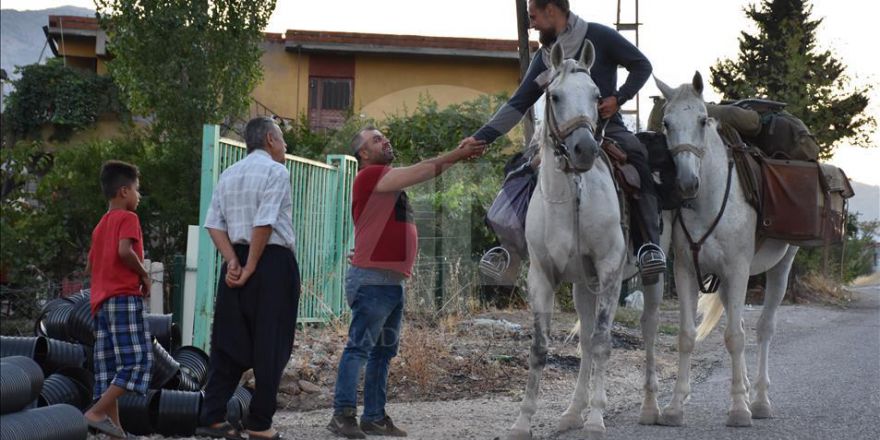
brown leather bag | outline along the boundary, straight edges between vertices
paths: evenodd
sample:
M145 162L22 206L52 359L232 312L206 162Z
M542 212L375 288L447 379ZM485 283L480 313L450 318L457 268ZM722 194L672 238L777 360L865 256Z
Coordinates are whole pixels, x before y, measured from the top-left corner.
M613 140L606 138L602 144L602 148L611 161L612 171L616 180L628 197L638 198L641 186L640 178L637 169L631 164L627 162L627 153L616 144Z
M845 200L854 194L842 170L813 162L770 159L764 157L761 161L762 177L762 217L759 230L765 237L778 239L803 247L812 247L841 243L845 232L846 208ZM830 180L825 174L833 175Z

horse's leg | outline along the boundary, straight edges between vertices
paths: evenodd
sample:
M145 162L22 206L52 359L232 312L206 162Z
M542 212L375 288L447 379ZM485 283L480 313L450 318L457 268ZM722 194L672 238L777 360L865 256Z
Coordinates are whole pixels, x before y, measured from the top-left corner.
M775 331L776 321L776 312L782 300L787 289L788 276L798 248L790 246L787 252L780 262L766 273L766 285L763 308L757 324L757 341L759 346L758 377L755 385L756 395L750 407L753 418L772 418L772 408L770 403L769 394L770 383L768 365L769 347Z
M650 425L658 423L660 412L657 399L658 385L655 358L655 343L659 320L659 306L662 301L664 281L664 275L660 275L658 282L648 286L644 286L644 309L640 320L645 348L645 371L644 396L641 408L639 423Z
M611 352L611 329L618 304L621 281L619 274L617 280L603 291L598 293L598 308L592 334L593 379L594 383L593 387L589 413L584 427L586 431L601 435L605 434L604 413L607 403L607 396L605 386L605 371Z
M742 323L744 306L748 277L748 265L732 263L727 269L722 281L720 294L725 302L725 308L727 312L727 323L724 336L725 345L730 355L732 368L731 395L732 402L728 412L727 425L739 427L751 426L751 412L749 408L749 400L745 366L745 334Z
M530 306L534 319L534 326L533 337L529 359L529 371L525 393L518 418L510 430L506 438L512 440L531 439L530 425L531 419L537 408L537 399L542 372L547 360L548 345L552 315L554 304L554 284L534 260L530 266L528 278L530 299Z
M576 387L570 404L560 418L558 428L559 432L582 428L584 422L581 414L587 405L592 367L592 334L595 323L596 316L597 296L588 291L582 284L576 283L573 287L574 303L579 319L579 340L581 355L580 367Z
M695 325L696 303L698 292L698 286L695 275L686 265L691 262L684 253L680 258L676 258L674 265L676 291L678 295L680 315L678 345L679 356L678 373L672 399L668 405L663 408L659 422L661 424L671 426L682 426L684 417L683 407L690 394L690 357L695 345L696 330Z

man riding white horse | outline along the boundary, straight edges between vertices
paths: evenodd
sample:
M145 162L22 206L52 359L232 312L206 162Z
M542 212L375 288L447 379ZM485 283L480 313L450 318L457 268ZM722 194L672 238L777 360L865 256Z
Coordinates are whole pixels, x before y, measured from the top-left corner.
M619 110L620 106L635 95L651 75L652 67L649 61L638 49L615 30L597 23L587 22L570 11L568 0L530 0L528 6L530 25L540 32L541 50L534 58L518 89L506 104L501 107L491 120L471 136L461 142L466 145L478 142L490 143L513 128L540 97L549 81L550 50L554 43L561 45L567 58L578 59L583 49L585 40L590 40L595 48L596 60L592 68L592 77L599 89L601 100L598 107L599 116L608 122L604 127L605 136L614 140L627 152L629 162L637 168L641 181L640 193L631 205L634 220L632 229L634 249L638 249L638 259L641 275L650 285L666 267L665 256L659 245L660 227L658 201L648 162L647 151L637 138L624 126ZM620 65L629 71L625 83L617 90L617 70Z

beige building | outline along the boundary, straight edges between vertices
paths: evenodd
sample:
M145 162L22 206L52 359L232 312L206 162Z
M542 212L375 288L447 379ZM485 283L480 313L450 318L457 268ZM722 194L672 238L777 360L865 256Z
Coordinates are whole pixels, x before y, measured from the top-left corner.
M285 34L265 33L262 60L264 78L251 94L254 102L248 116L271 114L294 120L306 116L314 130L339 127L349 111L378 119L416 107L420 97L429 96L442 106L474 99L483 94L512 93L518 85L519 67L516 40L501 40L289 30ZM107 36L93 17L49 16L49 26L43 27L53 53L64 58L68 65L87 69L102 74L107 72L106 62L112 57L106 51Z

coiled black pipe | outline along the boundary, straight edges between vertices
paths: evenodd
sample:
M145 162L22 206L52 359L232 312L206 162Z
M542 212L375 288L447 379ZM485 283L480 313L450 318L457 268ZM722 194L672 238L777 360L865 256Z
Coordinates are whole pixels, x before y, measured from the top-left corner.
M47 338L47 353L42 366L45 373L50 373L64 367L83 367L86 362L86 356L83 345L65 342L57 339Z
M148 390L146 394L142 395L132 392L128 392L119 398L118 402L120 418L121 423L124 430L132 434L139 435L148 435L154 433L156 429L156 415L158 411L158 391L154 390Z
M23 368L15 364L2 361L0 361L0 414L6 414L20 411L29 405L36 398L33 392L33 387L31 374ZM40 380L42 378L42 372L38 372Z
M25 371L30 379L30 389L34 399L34 401L39 394L43 386L44 374L40 366L33 359L22 356L9 356L7 357L0 358L0 362L16 365L20 368Z
M233 395L227 403L227 421L239 430L243 430L244 428L243 423L247 420L249 413L249 406L252 398L253 390L249 388L241 386L238 386Z
M155 389L163 388L171 381L175 378L180 370L180 365L159 343L154 337L152 343L153 362L152 366L150 388Z
M65 367L48 377L44 382L43 388L39 395L38 404L40 407L61 404L67 404L72 405L83 411L91 404L93 391L94 380L91 372L81 368Z
M156 429L158 433L168 436L181 435L192 435L199 422L199 414L203 396L202 392L185 391L164 389L160 391Z
M184 346L175 351L173 357L179 362L181 370L196 382L200 388L204 386L207 378L207 372L209 361L209 356L202 350L194 346Z
M172 314L146 314L144 319L145 321L145 326L152 336L156 338L159 342L167 351L172 352L177 341L174 335L172 319Z
M32 359L39 364L43 363L47 353L48 347L46 338L40 336L32 337L22 337L0 336L0 357L15 356L23 356Z
M88 435L88 427L80 410L72 406L63 404L27 410L0 416L0 437L4 440L86 440Z
M80 300L73 305L68 321L67 334L75 341L90 346L94 345L95 340L94 323L93 317L91 311L91 303L87 300Z

